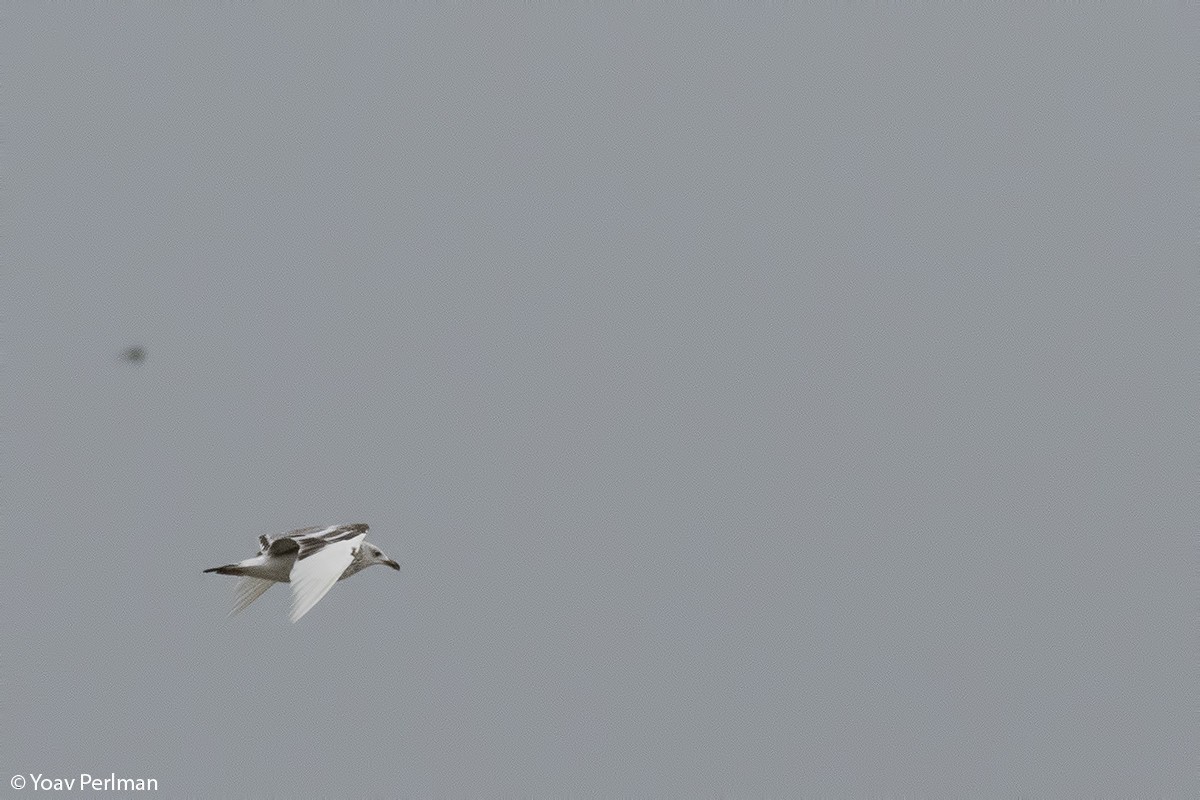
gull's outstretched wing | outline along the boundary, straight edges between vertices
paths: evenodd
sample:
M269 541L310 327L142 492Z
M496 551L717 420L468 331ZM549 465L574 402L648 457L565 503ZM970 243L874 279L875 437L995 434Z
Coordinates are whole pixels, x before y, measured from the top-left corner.
M365 538L367 531L345 530L339 535L336 529L328 533L323 544L302 539L299 556L292 567L290 575L293 593L290 620L295 622L311 609L335 584L352 561L354 552Z
M238 582L235 592L235 604L230 612L230 616L238 613L245 609L273 585L275 581L248 576L244 576Z

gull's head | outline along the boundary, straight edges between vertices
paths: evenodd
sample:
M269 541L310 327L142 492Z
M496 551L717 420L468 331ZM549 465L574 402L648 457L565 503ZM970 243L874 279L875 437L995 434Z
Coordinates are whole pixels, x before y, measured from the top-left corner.
M400 565L394 560L388 557L377 547L368 543L364 543L361 548L361 558L369 565L378 563L388 566L396 570L400 570Z

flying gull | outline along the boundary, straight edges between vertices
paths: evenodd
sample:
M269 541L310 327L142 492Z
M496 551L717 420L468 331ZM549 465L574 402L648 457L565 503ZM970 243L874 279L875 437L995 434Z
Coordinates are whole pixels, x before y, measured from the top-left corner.
M292 584L291 622L295 622L307 613L335 584L374 564L383 564L399 571L400 565L373 545L364 541L368 528L364 522L330 526L317 526L299 529L273 538L259 536L261 547L258 555L237 563L208 569L203 572L240 576L231 615L241 612L276 582Z

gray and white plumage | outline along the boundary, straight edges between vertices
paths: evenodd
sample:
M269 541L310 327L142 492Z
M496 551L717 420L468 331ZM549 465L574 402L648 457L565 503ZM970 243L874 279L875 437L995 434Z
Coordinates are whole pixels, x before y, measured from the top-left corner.
M240 576L231 615L242 611L275 583L292 583L291 621L295 622L307 613L336 583L374 564L383 564L399 571L400 565L372 544L364 541L369 526L363 522L339 525L303 528L275 537L259 536L260 550L258 555L237 563L208 569L203 572Z

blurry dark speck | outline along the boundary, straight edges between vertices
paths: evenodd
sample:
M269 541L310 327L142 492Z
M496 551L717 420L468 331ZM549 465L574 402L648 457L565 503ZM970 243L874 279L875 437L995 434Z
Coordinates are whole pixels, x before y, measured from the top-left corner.
M144 361L146 357L146 351L141 345L135 345L126 349L122 355L123 359L132 363L140 363Z

